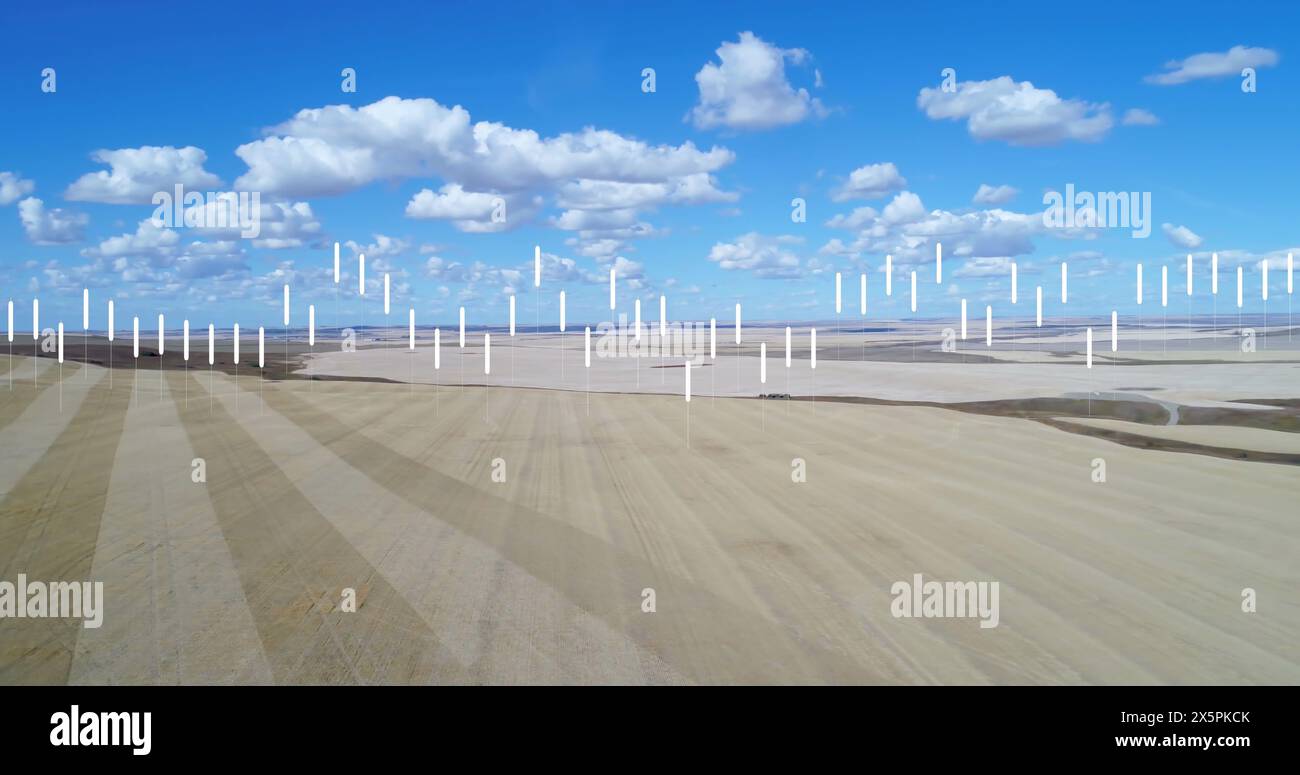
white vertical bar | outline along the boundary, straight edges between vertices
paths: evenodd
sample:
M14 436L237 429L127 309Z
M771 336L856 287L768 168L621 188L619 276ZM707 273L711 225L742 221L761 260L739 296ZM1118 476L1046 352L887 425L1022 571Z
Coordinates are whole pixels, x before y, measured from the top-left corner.
M309 305L309 346L314 346L315 336L315 312L314 305Z
M89 324L89 293L88 289L83 289L83 331L88 330Z
M863 272L860 276L860 315L866 316L867 312L867 275Z
M339 284L341 279L340 270L340 246L338 242L334 242L334 283Z
M390 313L390 277L389 273L384 273L384 314L387 315Z
M1240 264L1237 268L1237 307L1240 308L1243 306L1243 269Z
M742 313L741 304L737 303L735 307L735 342L738 346L741 342L742 336L741 329Z
M1261 288L1262 298L1264 301L1268 301L1268 284L1269 262L1266 257L1262 262L1261 268L1262 272L1262 284Z
M838 315L842 309L842 297L841 292L842 288L841 275L840 271L835 273L835 310Z
M210 323L208 330L208 364L211 366L214 362L214 354L215 330L214 325Z
M710 318L710 359L716 359L716 318ZM639 329L639 321L638 323L638 331Z
M590 328L589 326L584 329L584 363L585 367L589 368L591 364L591 351Z
M1212 294L1217 295L1218 291L1218 259L1217 252L1212 253L1211 272Z
M816 343L816 329L812 328L810 332L810 367L814 370L816 367L816 354L817 350Z
M184 319L183 322L183 360L188 362L190 349L190 325L188 319Z
M64 361L64 327L62 322L60 321L57 326L57 360L61 365Z
M465 343L465 309L462 305L459 309L459 347L464 349Z
M264 356L265 352L264 341L264 327L259 326L258 331L258 365L259 369L264 367L265 360Z
M1093 337L1093 329L1089 326L1086 330L1086 365L1090 370L1092 367Z
M290 320L290 286L285 283L283 290L283 323L285 327L288 327Z
M559 328L562 333L566 330L566 295L565 291L561 290L559 296Z
M892 296L892 255L887 255L886 260L886 296Z
M1017 263L1013 261L1011 264L1011 303L1014 305L1018 303L1018 270Z
M611 266L609 274L609 285L610 307L611 311L616 309L616 277L615 268Z
M1068 297L1068 268L1066 262L1062 262L1060 266L1061 270L1061 300L1062 304L1067 303Z
M1116 352L1118 348L1118 335L1117 314L1117 310L1112 310L1111 319L1111 351Z
M239 324L235 323L233 326L233 352L234 364L239 365L240 346Z
M108 331L107 335L110 342L114 341L115 335L115 314L114 301L110 299L108 302L108 311L107 315L108 325ZM12 333L12 302L10 302L10 328ZM12 341L12 334L9 340Z
M490 348L490 333L484 333L484 371L485 375L490 375L490 365L491 361ZM412 344L412 349L414 349L413 342Z
M661 342L662 347L662 341L666 336L666 297L661 294L659 301L660 310L659 313L659 322Z
M792 332L791 327L787 326L785 330L785 367L790 369L792 360Z
M766 384L766 342L760 342L760 384Z
M514 295L511 295L509 299L509 336L514 338L516 331L516 299Z
M415 351L415 312L414 308L409 308L408 317L408 346L411 351Z
M435 334L434 338L435 342L434 353L434 360L435 370L440 369L440 329L435 328Z
M540 245L535 246L534 265L534 287L540 287L541 273L541 258Z
M992 312L991 305L986 306L986 347L991 347L992 339Z
M684 382L684 394L686 403L691 401L691 362L688 358L684 363L684 373L685 377Z
M133 317L133 358L139 358L139 317Z
M961 338L964 342L967 338L967 300L963 298L961 301L961 325L960 330L961 334Z
M636 299L634 303L634 338L638 341L640 340L641 332L641 303L640 299Z
M158 320L158 351L160 356L164 354L165 338L165 328L164 315L159 313Z
M936 283L942 283L942 246L941 242L936 242L936 252L935 256L936 262Z
M1139 306L1143 303L1143 265L1139 262L1136 267L1136 301Z
M359 254L359 294L364 297L365 294L365 259L364 254Z
M1041 286L1036 286L1036 327L1042 327L1042 290Z
M916 279L916 273L914 269L911 273L911 297L910 306L912 313L916 312L917 308Z
M33 340L37 340L39 337L39 299L33 299L33 315L32 336Z
M7 339L11 344L14 340L14 308L13 301L9 300L7 307ZM110 330L109 338L112 339L112 335ZM110 300L110 310L112 303Z
M1186 295L1191 296L1193 295L1193 259L1192 254L1188 253L1186 260Z
M1168 295L1167 291L1168 285L1168 267L1162 265L1161 278L1161 303L1162 307L1167 307Z
M1287 263L1287 291L1289 295L1293 293L1293 254L1288 252Z

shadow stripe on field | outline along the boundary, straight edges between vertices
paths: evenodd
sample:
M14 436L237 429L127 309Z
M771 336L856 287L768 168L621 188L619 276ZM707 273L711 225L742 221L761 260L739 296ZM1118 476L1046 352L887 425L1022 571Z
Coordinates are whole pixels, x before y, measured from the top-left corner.
M113 592L111 613L99 628L81 632L68 681L78 685L274 684L274 680L204 485L192 480L194 455L171 400L149 400L135 402L127 413L117 459L130 462L113 467L91 574Z
M756 612L749 611L692 582L571 525L530 508L486 492L395 451L286 390L268 385L263 397L267 404L380 486L486 544L574 603L649 649L691 679L711 683L771 683L775 680L805 683L878 683L894 680L837 650L827 649L799 637L794 631ZM640 612L640 585L655 587L660 608L670 601L673 607L650 616ZM610 595L609 585L621 577L646 581Z
M7 427L25 411L46 390L59 388L58 381L47 382L34 386L29 372L25 379L15 378L12 389L7 386L0 388L0 429ZM75 366L66 374L73 374L82 367ZM15 377L24 370L20 367L16 367ZM41 372L48 371L48 364Z
M94 380L76 379L66 386L59 382L35 388L29 383L10 391L0 389L0 501L4 498L13 487L50 448L76 415L84 399L104 375L102 370L94 370ZM83 369L83 376L89 376L89 372Z
M195 454L205 460L209 497L232 558L265 653L277 683L461 683L469 681L467 672L441 643L421 617L305 497L220 402L192 401L188 410L178 399L185 374L171 373L171 395ZM357 611L344 613L340 607L343 588L356 589ZM196 379L198 394L206 394L207 386Z
M0 578L14 582L21 572L31 581L94 581L89 578L110 480L133 387L125 377L115 389L94 389L49 449L15 485L0 505ZM0 683L60 684L68 681L77 638L84 625L82 619L12 619L0 624ZM111 614L111 590L104 589L105 616Z

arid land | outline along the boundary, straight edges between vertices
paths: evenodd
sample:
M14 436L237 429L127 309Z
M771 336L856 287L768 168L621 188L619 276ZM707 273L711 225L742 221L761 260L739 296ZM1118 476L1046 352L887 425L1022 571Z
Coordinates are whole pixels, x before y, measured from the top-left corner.
M985 347L981 319L952 353L921 328L862 333L819 328L817 369L810 367L806 328L796 329L787 370L782 326L748 328L741 346L720 328L716 359L704 352L691 370L692 400L686 403L684 358L597 357L585 368L582 329L564 335L492 332L490 375L484 373L483 333L442 332L440 368L433 368L432 332L421 330L412 354L404 330L366 333L353 353L332 342L267 341L265 369L256 368L256 340L244 339L237 370L228 340L208 368L205 342L184 362L179 343L133 358L129 344L95 339L67 338L64 364L33 355L31 339L0 359L0 579L102 580L105 589L104 626L90 630L74 619L0 619L0 683L1300 683L1300 522L1300 338L1287 328L1260 330L1256 351L1241 353L1236 330L1145 329L1111 354L1108 329L1094 329L1094 368L1086 369L1079 326L1032 332L999 328ZM1000 582L999 626L985 629L973 618L894 618L890 586L919 572L927 579ZM767 382L760 382L758 343L767 342ZM1244 590L1253 590L1257 611L1243 612ZM345 590L355 590L356 612L344 610Z

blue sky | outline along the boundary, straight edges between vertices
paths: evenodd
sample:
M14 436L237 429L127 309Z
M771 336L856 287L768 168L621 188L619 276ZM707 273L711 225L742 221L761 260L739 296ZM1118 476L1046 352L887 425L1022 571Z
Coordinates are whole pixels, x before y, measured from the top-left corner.
M1293 5L1191 10L1180 4L1061 6L1005 3L994 9L925 4L885 7L775 4L458 4L226 4L219 16L179 11L175 5L73 3L56 10L12 3L1 13L10 35L0 67L0 295L14 299L26 328L35 295L51 320L80 321L80 288L92 288L92 328L103 328L103 301L115 298L119 316L278 326L281 286L291 283L302 326L308 301L319 304L321 324L378 322L381 274L392 275L396 324L413 305L420 323L450 323L463 303L471 323L503 323L510 292L518 293L521 322L534 318L533 245L546 253L541 314L554 319L557 293L566 289L570 321L606 320L608 268L619 274L620 309L640 297L648 320L665 293L671 318L728 320L740 300L754 319L805 320L834 317L834 272L845 272L845 316L856 315L858 272L869 274L870 318L908 317L907 272L919 266L919 317L953 317L961 297L1005 315L1032 316L1032 287L1044 285L1047 315L1135 311L1134 266L1146 265L1146 311L1159 311L1159 266L1170 266L1170 311L1186 312L1182 270L1188 252L1196 257L1196 310L1209 311L1209 254L1221 260L1220 309L1234 302L1236 265L1245 267L1248 311L1261 311L1259 261L1270 260L1274 311L1286 307L1286 252L1295 250L1300 160L1295 143L1300 86L1285 43L1300 13ZM259 237L156 225L151 196L179 182L197 192L256 191L262 200ZM1138 239L1129 228L1048 229L1043 225L1044 191L1150 192L1150 236ZM371 290L363 306L355 295L356 252L367 252ZM345 275L337 308L331 246L340 241ZM895 256L895 296L883 296L885 253ZM1071 263L1069 304L1059 305L1060 260ZM1020 267L1020 305L1009 305L1009 262ZM933 282L935 241L945 244L945 282ZM356 92L341 90L343 68L356 69ZM1256 91L1243 91L1242 66L1255 68ZM806 202L806 222L790 218L795 197ZM42 91L44 67L55 69L55 91ZM642 91L646 67L655 69L655 92ZM491 220L497 199L505 203L505 221Z

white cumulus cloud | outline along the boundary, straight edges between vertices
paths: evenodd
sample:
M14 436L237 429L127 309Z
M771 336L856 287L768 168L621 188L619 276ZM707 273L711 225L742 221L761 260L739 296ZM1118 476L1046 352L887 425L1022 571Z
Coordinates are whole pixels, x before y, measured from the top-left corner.
M990 80L959 82L955 91L947 92L937 88L922 88L917 99L918 106L931 119L966 120L969 134L978 140L998 140L1021 146L1055 145L1067 141L1095 142L1103 138L1113 126L1114 120L1108 104L1096 104L1076 99L1062 99L1052 90L1038 88L1028 81L1017 82L1007 75Z
M89 220L88 216L82 213L71 212L58 208L46 209L42 200L34 197L28 197L18 203L19 217L29 241L39 245L56 245L78 242L83 239L84 230Z
M560 207L589 210L626 209L651 208L666 204L695 204L736 201L739 197L735 193L718 190L714 177L706 173L696 173L665 181L647 182L626 182L607 180L577 179L559 187L557 203Z
M431 99L404 99L391 96L359 108L337 105L299 111L292 119L270 129L268 137L240 146L235 152L250 168L237 182L237 188L299 196L340 194L382 179L436 176L472 192L517 192L549 188L576 178L630 182L664 181L701 172L712 172L734 160L732 151L716 147L704 152L688 141L678 146L650 144L609 131L590 128L545 138L535 132L486 121L471 123L469 112L460 106L446 107Z
M1151 126L1158 125L1160 122L1157 116L1147 110L1139 108L1134 108L1126 111L1122 119L1122 124L1129 126Z
M853 199L880 199L906 187L907 182L892 162L865 165L852 171L844 184L832 192L832 199L837 202Z
M852 240L831 239L820 249L819 253L860 260L868 256L892 255L899 269L918 266L933 261L935 242L943 242L945 256L960 261L988 259L974 264L970 272L998 264L995 260L1033 253L1035 237L1046 233L1041 213L1019 213L997 208L969 212L927 211L918 195L909 191L902 191L878 214L871 208L860 208L848 215L836 216L826 223L830 227L846 229L856 234Z
M651 210L659 206L733 201L737 195L721 191L712 173L734 161L734 153L724 148L699 149L691 142L655 145L614 132L590 127L549 137L496 122L473 120L463 106L446 107L431 99L404 99L393 96L359 107L336 105L299 111L293 118L268 130L268 137L240 146L235 152L250 168L236 183L238 188L280 196L340 195L379 180L425 177L441 178L441 185L422 189L407 203L406 214L411 218L446 220L463 232L495 232L512 228L532 220L551 198L568 211ZM563 229L560 218L550 222Z
M376 233L373 237L373 242L364 245L351 240L344 243L345 247L354 254L363 254L372 259L387 259L396 257L408 252L411 246L410 241ZM433 246L422 246L421 250L425 247L435 247Z
M1157 85L1177 85L1200 79L1239 76L1244 67L1270 67L1277 64L1280 58L1276 51L1270 49L1237 45L1225 52L1214 52L1198 53L1181 60L1171 60L1164 65L1166 71L1146 76L1145 81Z
M92 154L92 160L111 166L106 172L102 170L84 175L69 186L64 195L66 200L114 204L150 204L155 193L164 192L172 196L176 185L200 192L220 187L221 181L217 176L203 169L207 154L198 147L144 146L145 147L110 150L101 149Z
M715 263L723 270L741 270L753 272L757 277L767 279L790 279L804 276L810 268L815 270L817 266L805 267L797 253L792 250L792 246L802 243L802 239L791 235L767 236L751 232L740 236L729 242L716 242L708 255L708 260Z
M1175 225L1171 223L1162 223L1162 231L1171 243L1181 248L1190 249L1194 249L1198 247L1203 243L1203 239L1185 226L1181 225Z
M804 65L812 56L804 49L782 49L763 40L750 31L744 31L736 42L723 42L716 51L719 61L706 63L695 76L699 91L699 102L687 115L698 128L709 129L720 127L741 130L757 130L798 123L808 118L826 115L826 108L804 88L795 88L786 77L785 64Z
M1019 191L1015 188L1008 185L993 186L986 184L981 184L973 198L973 203L987 205L999 205L1004 204L1015 198Z
M0 171L0 206L8 205L29 194L34 190L35 186L33 181L21 178L20 174L6 171Z
M527 221L540 209L541 203L540 199L517 194L505 195L493 193L467 191L458 183L445 184L437 193L427 188L422 189L409 202L405 211L407 217L419 219L448 220L460 231L474 233L504 231Z
M175 230L164 227L151 219L146 219L139 222L135 232L107 238L94 247L83 250L83 255L91 257L116 258L120 257L149 258L162 261L175 257L181 241L179 233Z

